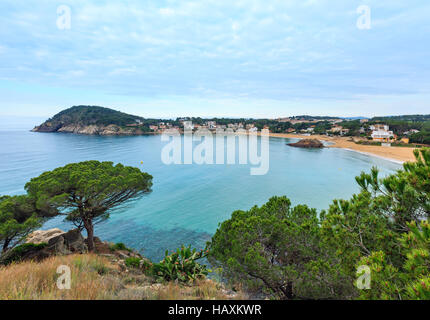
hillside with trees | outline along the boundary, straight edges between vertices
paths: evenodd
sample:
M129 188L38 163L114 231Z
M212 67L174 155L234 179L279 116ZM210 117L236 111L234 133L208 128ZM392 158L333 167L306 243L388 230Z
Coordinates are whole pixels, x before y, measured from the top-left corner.
M138 120L143 121L143 118L107 108L96 106L82 106L74 106L62 111L46 121L52 123L53 127L60 124L63 125L75 124L86 125L114 125L123 126L134 123Z
M107 108L96 106L82 106L74 106L68 109L62 111L33 129L34 132L64 132L86 134L113 135L128 135L141 134L149 132L149 126L157 123L161 120L153 119L147 119L137 116L128 114Z

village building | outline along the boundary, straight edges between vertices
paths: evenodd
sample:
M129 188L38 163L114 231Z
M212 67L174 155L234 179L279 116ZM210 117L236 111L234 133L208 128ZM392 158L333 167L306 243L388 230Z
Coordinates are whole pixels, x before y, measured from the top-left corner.
M218 126L216 126L216 122L214 121L207 121L207 127L210 129L214 129Z
M389 125L378 124L376 125L370 126L370 129L373 130L371 135L372 139L376 141L387 142L395 137L393 131L389 131Z
M414 129L410 129L412 130L407 131L402 134L406 135L410 135L415 133L419 133L421 131Z

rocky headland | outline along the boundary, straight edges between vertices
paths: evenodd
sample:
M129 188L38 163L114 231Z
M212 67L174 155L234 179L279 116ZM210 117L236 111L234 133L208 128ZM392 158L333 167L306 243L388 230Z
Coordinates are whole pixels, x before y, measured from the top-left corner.
M32 132L44 132L49 133L54 132L93 135L140 135L150 133L149 127L144 118L120 112L112 109L95 106L75 106L62 111L33 129Z

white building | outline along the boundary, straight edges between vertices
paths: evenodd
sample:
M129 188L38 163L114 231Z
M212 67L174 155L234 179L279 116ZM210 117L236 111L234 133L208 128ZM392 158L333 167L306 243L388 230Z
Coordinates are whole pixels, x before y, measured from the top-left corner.
M389 131L389 127L388 125L380 124L376 124L374 125L370 125L369 128L370 130L375 131Z
M393 138L394 136L393 131L388 131L389 127L387 126L386 126L383 128L387 130L381 130L379 129L372 132L371 136L373 140L382 141L387 141Z
M408 135L416 133L418 133L421 131L414 129L412 129L403 133L404 135Z

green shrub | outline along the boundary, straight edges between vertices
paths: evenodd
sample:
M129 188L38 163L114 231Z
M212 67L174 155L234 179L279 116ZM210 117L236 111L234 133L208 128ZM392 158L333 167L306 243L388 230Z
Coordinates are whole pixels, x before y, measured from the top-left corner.
M0 264L7 265L14 262L18 262L21 261L24 255L32 251L38 251L44 249L47 245L47 243L35 244L31 243L27 243L18 246L5 253L0 259Z
M111 251L123 250L131 252L133 250L129 248L123 243L121 241L120 243L116 243L110 246Z
M191 249L191 246L187 247L183 246L170 254L166 251L164 259L159 263L152 265L152 272L155 277L161 280L168 281L172 281L177 280L183 282L188 282L203 278L209 273L205 265L197 264L197 260L204 257L203 251L196 251L196 249Z
M134 268L139 268L140 266L141 259L137 257L130 257L125 259L125 264L127 267Z

